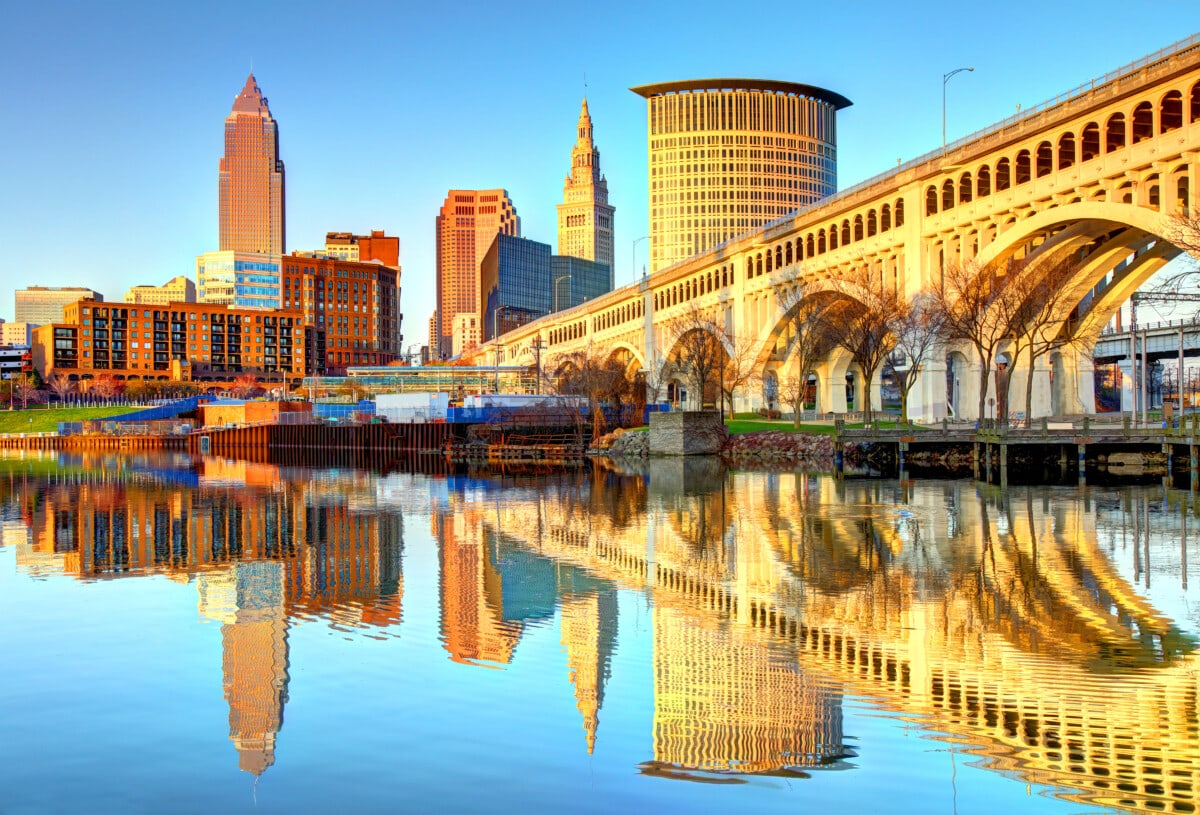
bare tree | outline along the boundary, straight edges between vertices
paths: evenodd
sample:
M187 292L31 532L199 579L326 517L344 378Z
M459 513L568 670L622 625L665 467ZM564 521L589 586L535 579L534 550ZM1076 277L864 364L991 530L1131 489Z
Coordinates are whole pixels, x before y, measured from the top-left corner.
M59 401L62 402L76 390L76 383L65 374L55 371L47 378L46 383L47 388L58 397Z
M663 377L665 366L665 361L657 352L647 360L642 381L644 385L645 399L646 403L657 403L661 397L663 388L665 384Z
M789 373L778 384L778 396L781 404L791 408L793 412L793 427L799 428L801 422L801 418L808 387L808 373L801 374Z
M1082 343L1064 328L1064 323L1075 303L1074 292L1069 285L1078 271L1078 265L1072 257L1058 257L1025 266L1020 275L1012 277L1003 296L998 299L996 306L1003 320L1010 328L1013 368L1024 353L1028 366L1025 387L1025 416L1027 422L1031 415L1033 381L1036 362L1055 350ZM1010 375L1004 385L1009 388L1012 380ZM1007 392L1004 403L1009 404Z
M688 311L671 322L667 328L675 341L676 357L680 366L688 371L698 394L696 401L698 406L702 408L710 386L719 384L719 371L727 355L722 341L725 333L723 324L693 304Z
M751 387L761 382L761 371L757 365L756 344L752 338L740 337L722 331L726 354L719 372L721 388L729 406L729 419L734 420L734 397L737 391Z
M38 391L35 381L31 375L25 372L14 375L10 380L11 395L14 400L20 400L22 404L22 409L27 408L30 401L38 402Z
M252 374L244 373L236 377L230 390L240 398L247 398L253 394L258 388L258 382ZM343 390L347 391L351 398L357 401L357 399L354 388L357 383L353 383L348 380L343 386Z
M944 312L933 297L923 293L908 301L898 298L893 313L886 323L895 341L895 350L904 356L903 367L891 366L900 392L901 404L901 421L908 422L908 397L929 355L940 340L944 322Z
M781 338L783 345L776 352L781 361L793 360L798 372L797 382L801 384L800 399L795 408L797 415L803 408L809 374L826 357L836 344L834 337L827 320L829 301L807 286L800 286L784 292L779 299L780 307L784 314L784 334Z
M900 298L897 291L887 284L882 275L864 264L860 264L853 273L837 280L836 288L844 297L830 313L830 322L838 325L835 334L836 342L850 354L862 377L864 422L871 423L873 419L873 408L870 394L872 381L894 346L895 340L888 327L888 320L896 312Z
M88 392L98 397L107 400L111 399L119 395L122 390L122 383L116 379L112 374L104 373L93 380Z
M1001 305L1008 279L1020 273L1022 264L1004 260L985 265L972 261L962 264L948 264L943 268L941 278L932 292L942 313L944 338L969 343L975 350L981 362L977 416L983 419L988 387L988 380L999 346L1011 333L1008 318L1010 310Z
M564 394L573 394L586 397L592 424L592 438L593 442L603 435L607 426L602 405L607 401L617 405L619 411L621 403L632 395L632 383L626 375L625 368L619 361L612 358L601 358L592 354L587 348L559 356L554 367L559 371L557 390Z
M1200 277L1200 216L1193 214L1189 216L1180 215L1173 218L1165 236L1169 242L1190 255L1189 260L1182 265L1177 272L1163 279L1156 287L1159 291L1172 292L1188 289L1194 289Z

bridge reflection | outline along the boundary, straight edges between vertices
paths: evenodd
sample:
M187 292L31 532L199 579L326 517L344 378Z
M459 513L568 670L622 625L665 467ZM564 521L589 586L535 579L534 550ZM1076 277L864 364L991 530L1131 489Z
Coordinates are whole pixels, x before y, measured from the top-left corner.
M609 478L571 484L571 489L512 489L484 511L480 531L647 594L654 607L655 768L769 771L819 763L842 755L840 692L866 696L944 739L970 744L967 750L1034 783L1071 787L1077 800L1117 807L1193 811L1199 762L1195 639L1157 611L1123 575L1098 542L1109 519L1083 498L1061 493L1048 502L1033 489L1006 497L960 482L901 490L875 482L843 483L806 475L744 475L693 483L690 492L655 488L680 476L653 464L647 478L644 522L615 523L582 507L614 503L623 486ZM739 658L748 642L754 658ZM1159 534L1155 550L1169 544Z
M288 630L294 620L317 619L383 636L402 622L404 532L424 527L437 543L438 635L449 659L470 666L503 667L519 659L521 641L531 627L557 624L586 751L598 745L625 602L646 603L651 621L652 751L639 767L645 773L692 780L733 780L745 773L803 774L818 766L846 767L843 700L862 697L995 767L1068 793L1081 802L1134 809L1193 811L1200 768L1197 621L1187 609L1187 563L1196 561L1180 507L1153 493L1027 489L1000 493L966 483L841 482L804 474L731 474L701 461L655 462L643 473L582 472L526 478L468 479L289 469L260 464L102 456L0 464L0 504L7 516L3 538L26 573L94 581L153 574L196 583L199 611L222 626L223 680L239 767L258 774L272 764L289 684Z

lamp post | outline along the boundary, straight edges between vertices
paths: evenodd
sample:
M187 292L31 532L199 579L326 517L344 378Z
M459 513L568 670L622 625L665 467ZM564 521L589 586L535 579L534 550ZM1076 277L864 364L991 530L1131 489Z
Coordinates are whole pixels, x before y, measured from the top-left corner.
M963 71L971 72L975 71L973 67L962 67L953 70L943 75L942 112L943 155L945 154L946 148L946 86L950 78Z
M555 279L553 294L554 312L559 311L559 299L558 295L559 287L559 283L563 280L569 280L573 278L573 276L570 272L559 276ZM568 302L570 302L570 297L568 297Z
M504 347L502 343L497 342L495 346L495 358L496 362L495 373L495 393L499 394L500 390L499 370Z
M636 279L636 246L642 241L647 240L651 237L647 235L637 238L632 242L631 251L631 281Z

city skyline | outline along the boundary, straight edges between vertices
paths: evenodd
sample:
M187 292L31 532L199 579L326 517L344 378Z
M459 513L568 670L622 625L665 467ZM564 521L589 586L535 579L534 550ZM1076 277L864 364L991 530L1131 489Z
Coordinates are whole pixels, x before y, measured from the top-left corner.
M961 21L990 27L986 41L949 40L944 48L931 47L933 20L963 13L948 4L929 4L921 18L870 22L850 33L832 12L808 11L790 39L773 28L781 48L695 48L712 26L715 7L669 6L658 13L672 21L670 40L619 4L587 16L593 39L613 44L581 55L559 28L578 30L585 11L556 9L547 22L529 25L534 8L506 17L496 10L456 16L454 33L465 46L501 38L517 53L504 92L477 93L484 57L444 65L435 82L426 78L439 55L422 41L451 25L433 9L401 14L380 11L352 60L349 52L301 58L292 41L323 32L324 16L303 5L279 20L272 8L249 9L246 23L213 47L223 14L125 5L106 15L54 6L16 10L14 47L2 57L16 127L0 135L9 163L7 217L0 219L0 317L12 319L13 290L32 281L53 286L87 285L113 298L133 285L193 274L194 257L218 247L217 190L211 170L222 151L221 119L252 68L281 126L280 157L288 167L288 249L319 249L325 232L382 229L401 238L406 346L421 335L435 304L434 218L448 188L507 188L530 239L552 243L561 193L562 157L570 150L581 99L586 98L601 139L612 204L621 212L614 240L615 284L629 283L647 262L647 175L645 101L628 89L639 85L708 76L743 76L811 84L842 94L855 103L838 115L838 185L844 188L940 146L943 90L947 91L947 135L951 141L1092 79L1191 34L1190 4L1163 1L1152 8L1157 26L1129 31L1118 15L1089 4L1090 39L1061 43L1047 27L1029 25L1041 8L1028 3L1001 19ZM976 70L944 82L938 77L965 65ZM394 30L414 47L393 48L388 37ZM825 29L831 34L793 46L807 32ZM278 22L276 38L264 43L265 21Z

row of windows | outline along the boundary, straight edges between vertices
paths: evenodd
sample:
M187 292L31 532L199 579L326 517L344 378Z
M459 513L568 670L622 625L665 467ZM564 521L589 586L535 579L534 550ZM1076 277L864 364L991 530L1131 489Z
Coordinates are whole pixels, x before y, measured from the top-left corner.
M1005 157L998 160L993 168L987 164L961 174L958 179L946 179L939 190L936 185L927 186L925 194L925 207L927 216L1007 189L1073 166L1182 127L1185 117L1183 93L1177 90L1166 92L1158 103L1156 117L1154 105L1149 100L1136 104L1128 120L1123 112L1112 113L1103 123L1088 122L1077 135L1073 132L1062 133L1056 144L1044 140L1033 149L1021 149L1012 159ZM1187 118L1191 122L1200 121L1200 81L1190 89Z

